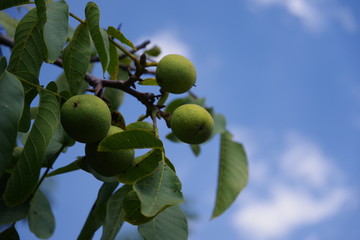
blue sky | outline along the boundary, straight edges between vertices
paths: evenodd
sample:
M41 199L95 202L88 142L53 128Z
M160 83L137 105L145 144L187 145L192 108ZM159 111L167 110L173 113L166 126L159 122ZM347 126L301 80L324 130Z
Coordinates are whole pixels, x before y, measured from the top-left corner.
M360 204L359 199L360 143L360 2L353 0L228 0L219 2L181 1L119 1L101 0L96 2L102 11L101 23L104 27L121 24L123 33L136 44L148 39L163 48L164 53L180 53L193 60L198 72L197 88L193 91L199 96L207 98L207 104L226 116L228 127L238 141L243 143L248 153L250 170L250 183L232 206L225 214L214 220L209 221L214 203L218 161L219 138L204 145L200 157L194 157L188 146L166 142L167 151L176 168L182 183L187 208L198 216L190 222L190 239L265 240L299 239L304 240L339 239L359 239ZM55 234L51 239L75 239L91 207L101 183L86 173L78 172L56 177L47 183L57 222ZM135 121L144 108L135 100L128 96L120 109L128 122ZM67 164L83 153L83 145L78 144L56 162L56 168ZM83 18L86 0L69 1L70 11ZM46 81L60 70L50 66L41 73L42 81ZM24 239L35 239L25 225L20 231ZM168 132L161 123L163 136ZM127 231L135 230L127 225ZM100 70L96 73L101 76Z

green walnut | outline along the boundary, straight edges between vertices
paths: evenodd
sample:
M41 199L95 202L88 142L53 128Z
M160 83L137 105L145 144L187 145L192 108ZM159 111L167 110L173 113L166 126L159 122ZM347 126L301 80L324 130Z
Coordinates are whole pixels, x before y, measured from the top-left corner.
M91 167L98 173L106 177L111 177L117 175L121 173L132 166L134 162L134 150L124 150L122 149L114 151L102 152L97 151L98 143L88 143L85 147L86 158L89 162ZM115 126L111 126L106 136L109 136L116 133L124 131L120 128Z
M180 55L175 54L167 55L160 60L157 66L156 73L156 80L159 86L165 91L170 93L179 94L184 93L190 90L196 81L196 70L194 66L191 61L184 57Z
M170 123L172 131L178 139L186 143L191 144L200 144L206 141L211 137L214 127L214 122L211 115L207 110L200 106L195 104L185 104L175 109L171 117Z
M91 143L99 141L106 136L111 124L111 113L108 107L104 101L98 97L91 95L75 95L67 100L64 104L61 110L61 122L64 129L68 135L74 139L79 142L86 143Z

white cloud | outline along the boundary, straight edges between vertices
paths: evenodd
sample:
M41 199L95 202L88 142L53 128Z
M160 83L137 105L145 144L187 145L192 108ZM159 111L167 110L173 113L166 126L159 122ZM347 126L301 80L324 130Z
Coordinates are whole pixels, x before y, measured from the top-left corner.
M140 39L149 39L151 42L150 47L154 46L155 45L161 48L161 55L156 59L160 59L164 56L168 54L180 54L188 58L191 58L191 51L189 46L181 39L180 35L176 30L172 29L167 29L160 31L150 36L147 36Z
M309 29L314 31L318 31L323 29L328 26L333 22L339 23L342 27L351 32L356 31L357 26L354 18L350 10L335 0L316 0L318 1L312 0L248 0L252 3L259 7L266 8L264 7L276 6L282 8L288 12L288 13L297 18Z
M285 144L280 144L280 150L275 154L268 152L259 152L260 148L252 147L258 151L249 155L250 181L248 186L242 194L241 204L233 216L233 224L242 236L246 235L246 239L253 240L288 239L293 232L305 226L318 224L344 210L345 205L352 202L352 191L342 184L342 173L335 165L332 159L316 144L310 140L298 134L291 133L284 136ZM275 142L264 144L266 137L262 135L258 142L270 149L274 148ZM247 131L247 139L251 139L251 145L256 145L255 136L251 137L250 131ZM243 130L236 133L246 132Z

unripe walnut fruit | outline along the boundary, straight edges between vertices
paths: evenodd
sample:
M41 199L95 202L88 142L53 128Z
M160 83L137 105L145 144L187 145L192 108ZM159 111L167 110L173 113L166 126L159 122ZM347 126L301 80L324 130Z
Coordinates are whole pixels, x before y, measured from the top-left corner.
M122 149L114 151L102 152L97 151L98 143L88 143L85 147L86 158L89 162L92 168L98 173L102 175L107 177L111 177L121 173L132 166L134 162L134 150L131 149L127 150ZM109 136L116 133L124 131L120 128L115 126L111 126L106 136Z
M196 70L194 66L191 61L184 57L180 55L176 54L167 55L160 60L157 66L156 73L156 80L158 84L164 91L176 94L180 94L189 91L196 82Z
M171 117L170 123L172 131L178 139L186 143L191 144L200 144L206 141L211 137L214 127L214 122L211 115L207 110L200 106L195 104L185 104L175 109Z
M68 135L74 139L79 142L86 143L90 143L97 142L104 138L108 131L110 127L111 123L111 113L108 107L104 101L98 97L91 95L75 95L68 99L64 104L61 110L61 122L64 129Z

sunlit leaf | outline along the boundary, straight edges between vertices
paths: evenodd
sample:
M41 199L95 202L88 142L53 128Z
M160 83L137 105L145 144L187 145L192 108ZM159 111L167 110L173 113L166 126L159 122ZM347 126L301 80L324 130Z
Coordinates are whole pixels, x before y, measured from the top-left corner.
M37 115L21 155L15 168L14 171L7 184L3 198L9 206L17 205L23 203L31 195L38 180L45 152L50 141L59 123L60 113L60 107L58 99L53 93L48 90L40 90L40 97L39 112ZM52 81L48 86L52 88L55 84Z
M173 206L166 209L149 222L138 226L138 229L141 235L147 240L169 239L174 240L188 240L188 225L186 216L182 210L179 206Z
M139 82L138 84L143 85L154 86L158 86L158 84L155 78L148 78L146 79L145 79Z
M85 12L86 20L91 37L94 43L95 47L100 59L100 61L102 65L103 73L107 70L109 62L109 41L107 33L102 29L101 30L99 22L100 20L100 11L96 3L92 2L88 2L86 6Z
M103 226L103 230L101 238L101 240L111 240L115 239L115 238L122 226L124 221L124 217L125 213L123 207L123 201L125 197L132 189L133 188L129 185L124 185L113 194L108 201L107 206L107 211L104 225Z
M130 47L134 50L136 50L136 48L133 43L124 36L122 32L121 32L117 29L111 26L109 28L108 26L107 33L110 35L114 37L122 43L125 44Z
M89 214L77 240L85 240L92 239L94 234L101 226L104 223L106 215L106 209L107 203L112 194L116 187L117 187L118 183L104 183L99 190L97 198Z
M6 9L12 7L20 5L25 4L31 3L31 1L27 0L0 0L0 10Z
M19 121L23 110L24 100L24 95L23 88L21 84L17 78L12 74L6 71L4 71L0 76L0 140L1 151L0 152L0 177L7 168L11 160L12 153L15 146L18 128ZM1 58L0 61L4 61L4 58Z
M120 149L132 149L155 148L162 148L163 146L162 142L155 136L152 132L144 130L129 130L113 134L103 139L100 143L98 149L100 151L112 151Z
M90 62L91 52L91 45L89 32L86 24L80 24L77 28L75 32L74 36L71 41L63 51L63 65L69 88L71 94L75 95L78 93L84 79Z
M3 11L0 11L0 24L6 31L8 37L14 38L15 34L15 31L19 21L16 19L12 17Z
M8 67L8 71L15 74L18 72L25 72L33 74L37 78L39 75L40 69L44 59L45 54L43 41L42 34L42 27L37 17L36 7L27 13L21 20L17 26L15 35L14 44Z
M116 176L117 180L126 184L131 184L135 182L137 180L154 171L157 166L159 165L159 161L161 161L163 157L162 150L158 149L154 149L143 155L136 158L135 159L135 163L133 167L124 171L123 173Z
M140 179L135 182L133 187L139 198L141 202L141 211L145 216L150 217L154 216L158 213L163 210L167 207L180 204L183 200L183 196L181 192L181 183L173 170L161 161L158 165L157 169L150 174Z
M68 19L69 7L65 1L61 0L62 1L50 2L46 4L46 10L47 20L44 26L44 34L43 36L47 51L46 57L48 62L54 62L58 57L66 42L68 33L68 24L69 26Z
M135 130L135 129L140 130L144 130L153 131L154 129L154 127L152 123L141 121L137 121L132 123L131 123L126 126L127 131L128 130L132 129Z
M212 216L212 218L218 217L220 215L234 202L238 195L241 191L247 184L248 180L248 164L246 154L242 145L232 140L232 136L229 132L225 132L221 134L220 155L220 161L218 181L216 199L216 201Z
M29 219L29 228L38 238L45 239L49 238L53 234L55 227L55 219L49 202L47 198L42 191L38 190L35 194L30 203L30 207L28 219Z

